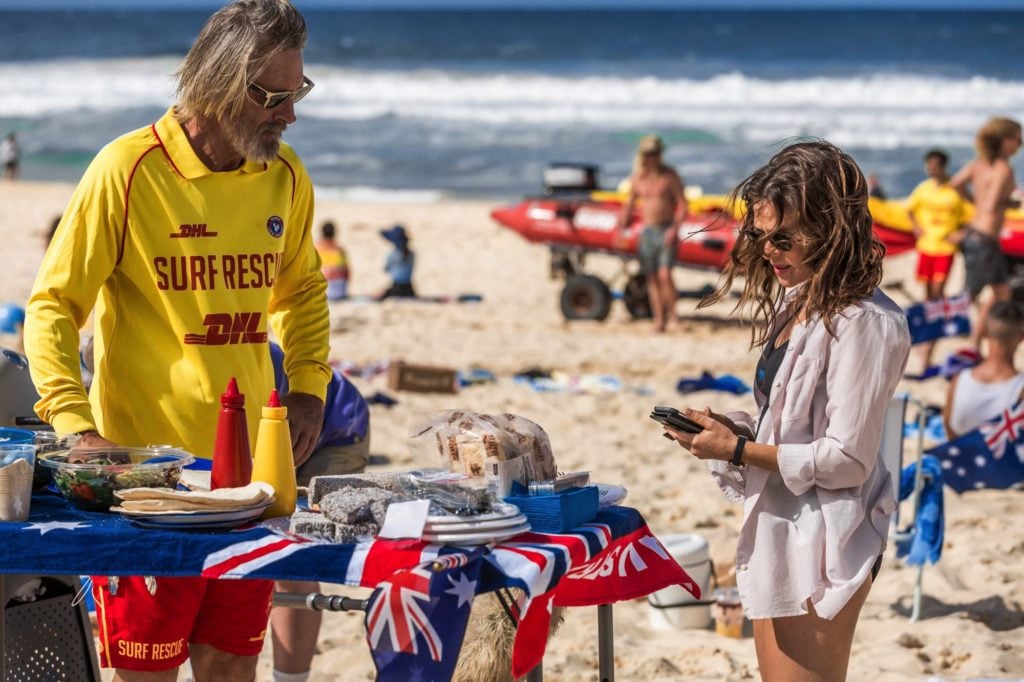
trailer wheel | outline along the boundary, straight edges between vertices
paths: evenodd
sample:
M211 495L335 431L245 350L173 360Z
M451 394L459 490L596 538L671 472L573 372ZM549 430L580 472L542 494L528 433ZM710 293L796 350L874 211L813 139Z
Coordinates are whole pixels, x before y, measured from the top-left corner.
M623 301L629 313L633 319L648 319L652 318L652 313L647 288L647 280L646 275L639 273L630 277L626 284L623 294Z
M591 275L573 275L568 277L561 294L560 304L563 315L567 320L585 319L602 321L606 319L609 313L612 300L611 293L607 285L600 279Z

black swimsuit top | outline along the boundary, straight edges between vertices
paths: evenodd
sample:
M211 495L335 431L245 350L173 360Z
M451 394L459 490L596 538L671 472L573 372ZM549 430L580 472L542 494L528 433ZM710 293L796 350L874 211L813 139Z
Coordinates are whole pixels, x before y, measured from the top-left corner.
M766 397L766 405L770 397L772 385L779 368L784 358L789 341L788 339L780 345L774 345L778 335L777 332L766 344L756 367L755 381L758 387Z

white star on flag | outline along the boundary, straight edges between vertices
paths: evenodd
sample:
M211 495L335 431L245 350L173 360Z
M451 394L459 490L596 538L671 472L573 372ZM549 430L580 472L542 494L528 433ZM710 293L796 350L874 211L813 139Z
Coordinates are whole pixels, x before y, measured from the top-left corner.
M88 524L76 522L65 522L53 521L42 523L33 523L26 526L24 530L39 530L41 536L52 530L74 530L81 527L88 527Z
M448 594L458 595L458 609L465 603L471 604L475 595L477 581L467 580L464 573L460 573L455 580L449 575L447 578L453 587L444 591Z

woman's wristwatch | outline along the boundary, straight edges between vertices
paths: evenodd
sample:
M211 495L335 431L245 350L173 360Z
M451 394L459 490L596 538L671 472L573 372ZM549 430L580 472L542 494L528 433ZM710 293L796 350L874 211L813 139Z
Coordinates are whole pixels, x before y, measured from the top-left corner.
M742 466L742 458L745 446L748 441L748 438L739 434L737 437L737 442L730 462L735 466Z

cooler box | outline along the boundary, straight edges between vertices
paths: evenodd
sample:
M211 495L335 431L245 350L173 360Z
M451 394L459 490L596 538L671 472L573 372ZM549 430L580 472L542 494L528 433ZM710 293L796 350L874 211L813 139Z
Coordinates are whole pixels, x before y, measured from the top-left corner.
M702 599L697 600L681 587L673 585L648 595L650 624L654 627L663 630L676 629L703 628L709 627L711 620L710 608L712 603L710 588L712 569L708 543L702 536L689 533L677 533L658 537L659 539L680 566L690 575L700 588Z

